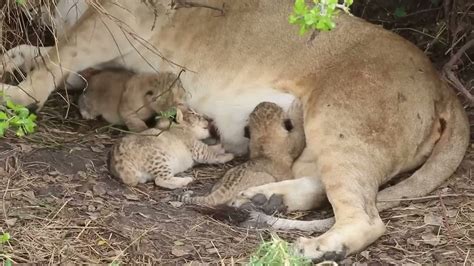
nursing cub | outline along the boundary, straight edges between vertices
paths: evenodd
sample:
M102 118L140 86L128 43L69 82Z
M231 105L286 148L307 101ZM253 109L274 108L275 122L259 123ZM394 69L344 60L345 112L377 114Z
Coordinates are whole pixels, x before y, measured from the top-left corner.
M249 117L248 125L245 129L245 134L249 139L250 160L227 171L220 181L214 185L210 194L205 196L192 196L193 192L191 191L186 192L178 198L181 202L211 206L215 206L229 203L239 192L251 187L283 180L292 179L293 175L291 169L294 160L299 157L305 146L305 138L303 126L303 112L301 104L298 100L295 100L289 110L285 112L277 104L269 102L263 102L257 105Z
M119 125L126 125L130 131L139 132L148 128L144 121L150 118L157 113L168 109L172 106L183 103L185 93L180 81L176 75L170 72L137 74L131 71L123 69L111 69L103 70L87 69L81 73L87 82L87 86L80 98L78 103L81 114L85 119L94 119L101 115L108 123Z
M183 107L178 107L176 114L176 123L171 124L170 128L162 130L155 128L148 129L138 134L130 134L119 141L112 149L109 160L109 169L112 175L118 178L128 185L132 186L152 180L154 180L156 185L164 188L173 189L179 188L185 186L190 183L193 179L192 177L177 177L173 176L192 167L195 162L212 164L219 163L226 163L234 158L233 154L226 153L220 144L211 146L207 145L201 141L211 136L210 132L211 124L203 115L198 114L191 110Z

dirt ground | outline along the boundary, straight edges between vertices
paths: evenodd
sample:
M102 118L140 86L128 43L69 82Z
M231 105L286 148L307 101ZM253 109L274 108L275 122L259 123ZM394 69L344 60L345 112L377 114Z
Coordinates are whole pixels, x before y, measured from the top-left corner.
M193 262L216 263L244 263L262 239L269 237L266 229L249 229L237 226L246 216L242 213L234 213L228 210L213 210L183 205L173 200L176 192L157 188L152 184L129 188L109 176L106 166L107 149L124 134L99 121L83 121L73 102L69 108L63 99L65 94L60 91L53 95L39 115L39 127L36 133L21 139L10 136L0 140L0 229L11 234L11 240L2 246L0 256L9 258L18 263L101 263L122 264L137 263L180 264ZM405 200L402 205L380 214L387 225L387 233L364 251L346 259L343 263L385 263L389 264L416 263L424 264L441 263L474 265L474 145L471 144L463 162L452 178L437 190L426 197ZM384 5L382 1L358 1L354 8L354 13L395 31L417 44L440 67L449 60L450 54L444 55L448 45L429 36L436 36L442 16L440 6L411 6L405 1L398 1L395 6ZM232 162L218 167L200 166L191 170L197 181L191 184L190 189L205 192L224 171L239 162ZM472 62L457 71L465 82L474 79L474 68ZM394 18L392 10L404 4L409 17ZM297 232L277 232L281 237L290 241L305 234ZM474 120L474 108L467 108L473 130ZM304 217L309 213L292 213L290 217ZM423 15L409 15L421 11ZM432 4L437 1L419 1ZM69 95L73 100L78 95Z

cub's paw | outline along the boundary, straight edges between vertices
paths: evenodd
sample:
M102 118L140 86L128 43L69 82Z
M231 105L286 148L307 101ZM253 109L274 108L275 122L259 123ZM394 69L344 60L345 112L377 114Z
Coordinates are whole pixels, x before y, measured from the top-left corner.
M223 153L225 154L221 154L217 156L217 159L218 163L226 163L234 159L234 155L230 153Z
M305 257L311 259L315 263L326 261L335 261L337 262L343 260L348 254L348 248L342 244L340 239L337 235L333 234L325 234L321 236L316 238L307 238L301 237L297 239L294 245L296 252Z
M160 178L156 178L155 180L155 184L158 186L169 189L174 189L181 188L186 186L194 180L192 177L173 177L172 179L168 180L164 180Z

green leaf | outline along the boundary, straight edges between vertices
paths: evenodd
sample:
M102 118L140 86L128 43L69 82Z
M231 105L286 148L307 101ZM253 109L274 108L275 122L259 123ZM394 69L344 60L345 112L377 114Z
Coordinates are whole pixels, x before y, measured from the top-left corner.
M394 16L397 18L401 18L406 16L407 14L404 7L397 7L394 12Z
M13 264L11 259L10 258L6 258L6 259L3 264L5 266L12 266Z
M0 120L7 120L8 118L7 114L4 112L0 111Z
M305 14L307 10L307 6L306 5L305 0L295 0L294 8L294 12L299 15L301 15Z

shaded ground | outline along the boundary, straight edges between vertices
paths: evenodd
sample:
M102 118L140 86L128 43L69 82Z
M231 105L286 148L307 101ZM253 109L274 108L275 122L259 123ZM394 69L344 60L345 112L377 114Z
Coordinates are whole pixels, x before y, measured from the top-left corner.
M245 262L267 231L242 228L236 225L243 217L223 210L215 212L191 206L182 206L173 200L174 192L157 188L152 184L129 188L109 177L106 167L106 158L109 147L122 134L99 122L86 122L81 119L74 104L69 110L57 93L41 112L38 132L24 139L8 138L0 139L0 228L11 235L13 239L2 247L0 256L8 256L16 262L56 263L65 262L88 263L146 263L179 264L189 262L231 263ZM472 143L459 169L447 183L426 197L405 201L401 206L382 213L382 217L388 228L387 233L362 253L348 258L343 262L420 263L441 263L474 264L474 182L472 176L474 167L474 147ZM436 1L390 1L361 1L354 6L355 14L392 29L415 43L428 54L438 68L450 60L452 41L442 33L443 11L442 5ZM237 162L217 167L197 167L191 171L198 180L189 188L204 192L228 168ZM469 58L467 64L461 65L457 72L465 84L474 79L474 68ZM396 18L393 13L400 5L404 7L407 16ZM284 239L291 240L303 234L278 232ZM474 110L466 107L474 128ZM293 213L290 217L300 217L306 213Z

